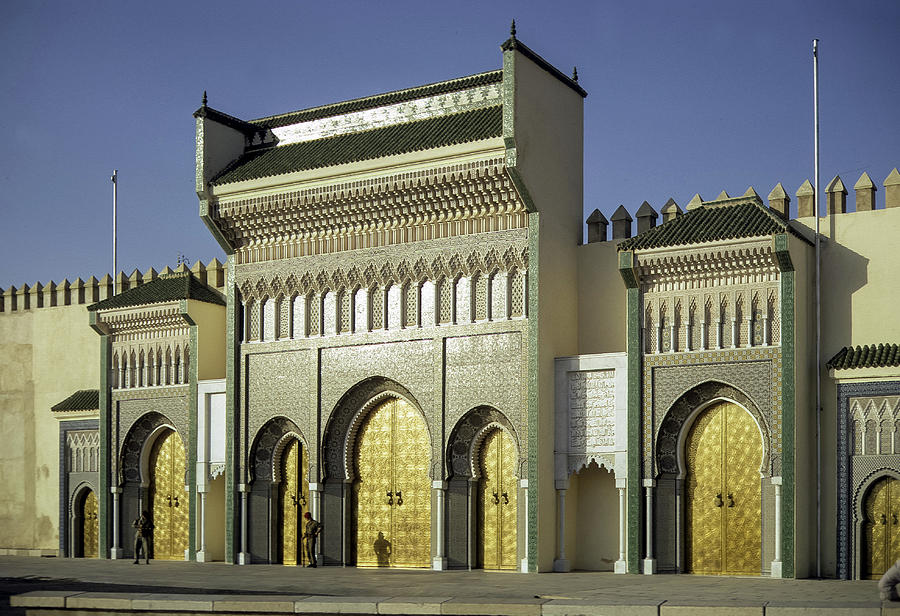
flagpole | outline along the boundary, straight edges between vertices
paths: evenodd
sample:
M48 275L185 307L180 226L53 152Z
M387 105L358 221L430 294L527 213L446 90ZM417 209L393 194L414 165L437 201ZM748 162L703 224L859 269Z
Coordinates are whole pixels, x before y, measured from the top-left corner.
M815 301L816 313L815 320L816 326L815 345L816 393L815 407L816 419L816 466L817 480L816 503L816 559L817 577L821 579L821 420L821 253L819 228L820 222L820 201L819 178L820 172L819 149L819 107L818 78L818 39L813 39L814 102L814 139L815 193L815 289L816 297Z
M113 186L113 206L112 213L113 217L112 222L112 266L113 288L113 296L117 293L116 283L117 275L117 239L116 235L117 231L117 170L114 170L111 179Z

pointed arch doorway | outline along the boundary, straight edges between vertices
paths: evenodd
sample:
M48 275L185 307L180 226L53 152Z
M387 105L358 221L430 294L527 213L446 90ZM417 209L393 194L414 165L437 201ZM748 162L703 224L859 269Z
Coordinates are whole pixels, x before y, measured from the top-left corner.
M737 404L723 401L710 406L699 414L690 429L685 443L686 481L686 568L689 573L724 575L761 575L761 483L759 471L763 454L763 444L759 429L751 415Z
M429 470L431 458L430 438L420 412L407 402L397 398L388 398L370 411L359 427L355 454L356 480L354 484L354 502L356 534L356 559L358 567L431 567L431 490Z

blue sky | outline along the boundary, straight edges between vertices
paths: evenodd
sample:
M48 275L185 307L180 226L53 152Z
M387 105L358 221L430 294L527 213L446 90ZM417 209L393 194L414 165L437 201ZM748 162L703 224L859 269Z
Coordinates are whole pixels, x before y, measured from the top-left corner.
M194 184L194 112L207 89L211 106L246 120L500 68L500 43L507 38L510 18L517 19L518 38L568 74L575 64L585 90L585 213L597 208L608 215L621 203L633 213L645 199L658 210L671 196L683 207L697 191L708 200L724 189L736 196L752 184L764 198L779 180L791 195L813 173L811 40L820 38L821 186L839 173L850 191L863 170L879 185L900 160L900 2L637 2L293 2L54 2L6 0L0 4L0 122L4 138L0 153L0 287L102 275L111 270L111 171L119 169L119 269L174 266L180 254L192 262L224 256L198 217Z

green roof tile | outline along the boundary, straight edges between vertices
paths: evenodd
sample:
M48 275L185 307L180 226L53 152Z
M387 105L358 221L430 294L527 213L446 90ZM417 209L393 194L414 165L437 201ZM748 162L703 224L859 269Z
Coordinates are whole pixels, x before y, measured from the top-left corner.
M306 121L314 120L384 106L431 96L448 93L500 82L502 81L502 69L487 72L437 83L322 106L253 120L249 122L264 128L275 128Z
M95 410L99 410L99 390L95 389L89 390L79 390L64 400L51 407L51 411L66 411Z
M191 274L186 272L182 273L164 275L150 282L132 288L105 300L88 306L88 311L98 311L189 299L226 306L226 300L219 292L203 283Z
M305 170L314 169L470 142L502 136L502 107L494 106L461 113L314 140L245 153L211 181L214 186Z
M787 232L802 237L783 220L773 213L756 198L740 197L705 203L619 244L618 250L640 250L771 235Z
M860 368L891 367L900 366L900 345L879 343L870 345L843 348L827 362L826 367L830 369L842 370Z

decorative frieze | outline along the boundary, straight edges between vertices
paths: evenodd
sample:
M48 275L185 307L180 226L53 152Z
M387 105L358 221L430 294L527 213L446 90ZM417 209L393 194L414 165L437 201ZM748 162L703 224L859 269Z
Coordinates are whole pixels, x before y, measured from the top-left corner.
M476 322L527 318L527 252L520 234L510 237L492 238L488 248L472 246L467 242L441 246L420 247L415 260L408 258L405 251L390 250L379 254L361 251L359 262L345 255L331 261L299 259L290 262L286 277L266 269L244 268L237 272L243 311L243 342L263 342L320 336L331 336L381 330L394 330Z
M503 158L497 157L332 184L273 194L222 198L213 205L211 214L227 239L236 246L235 264L243 264L333 253L527 227L527 212L505 170Z
M756 241L733 246L669 251L638 256L642 294L641 326L643 333L644 353L650 354L773 346L780 345L780 274L771 243Z

